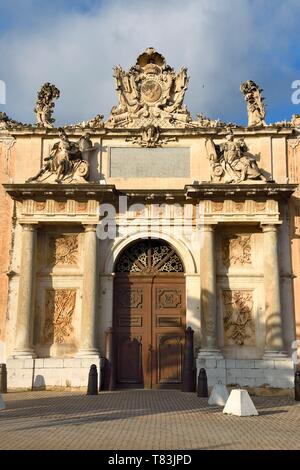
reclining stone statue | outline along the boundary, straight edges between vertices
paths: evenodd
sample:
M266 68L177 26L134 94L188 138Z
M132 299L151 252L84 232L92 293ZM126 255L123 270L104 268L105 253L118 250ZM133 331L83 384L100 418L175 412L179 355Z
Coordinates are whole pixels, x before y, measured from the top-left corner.
M248 180L258 179L265 181L267 180L260 169L259 169L255 158L249 154L248 149L242 137L235 142L233 134L226 135L226 141L219 145L215 145L212 139L206 139L206 148L211 168L211 180L227 183L239 183Z
M28 179L27 183L31 182L64 183L87 182L89 171L89 165L87 161L82 158L82 150L86 151L87 149L83 149L84 146L83 139L90 140L86 135L81 138L79 143L71 142L65 132L61 127L59 130L59 142L54 143L49 155L44 159L44 163L42 167L36 175ZM89 147L90 149L90 143L88 142Z

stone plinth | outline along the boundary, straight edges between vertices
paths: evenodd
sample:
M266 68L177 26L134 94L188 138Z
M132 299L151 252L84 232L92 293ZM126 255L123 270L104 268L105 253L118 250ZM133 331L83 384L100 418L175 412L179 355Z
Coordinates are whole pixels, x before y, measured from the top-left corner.
M8 359L7 363L8 379L8 390L32 390L78 388L87 388L89 371L92 364L96 364L98 371L99 377L101 377L100 371L101 369L102 359L92 358L40 358L36 359Z
M253 388L258 388L260 387L274 389L285 389L292 390L294 386L294 366L291 358L273 358L269 360L259 359L246 359L242 360L226 359L206 359L198 355L197 364L197 375L202 367L206 369L208 381L208 386L212 387L216 384L221 383L230 386L237 386Z

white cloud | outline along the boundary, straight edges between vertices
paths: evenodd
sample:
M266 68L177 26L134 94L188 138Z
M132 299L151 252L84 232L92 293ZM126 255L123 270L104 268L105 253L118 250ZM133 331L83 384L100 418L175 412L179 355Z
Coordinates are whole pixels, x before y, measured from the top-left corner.
M169 64L178 69L181 64L187 66L191 77L186 103L193 114L203 112L210 117L245 122L246 108L239 90L239 84L249 78L257 81L264 89L270 111L278 114L276 107L290 106L290 83L298 77L292 54L292 44L298 41L298 27L296 19L300 12L299 0L211 0L125 1L117 0L105 3L85 0L85 4L93 5L85 14L76 9L59 9L57 0L52 5L52 10L38 10L34 16L35 0L26 0L25 7L18 14L24 16L24 21L18 27L4 33L0 39L1 78L7 83L7 105L4 110L17 120L34 121L33 111L37 90L46 80L56 84L61 91L61 97L56 105L55 114L58 124L88 119L99 113L103 113L107 116L116 99L112 69L118 62L125 70L134 63L137 55L149 46L153 46L165 56Z

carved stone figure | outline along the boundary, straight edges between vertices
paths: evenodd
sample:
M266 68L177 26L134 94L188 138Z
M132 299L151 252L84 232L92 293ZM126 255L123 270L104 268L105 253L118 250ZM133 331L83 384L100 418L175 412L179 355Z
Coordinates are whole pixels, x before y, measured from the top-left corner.
M89 166L88 162L83 160L82 156L82 152L79 147L79 143L71 142L65 132L61 127L59 130L59 142L55 143L53 146L49 156L44 159L44 164L38 173L34 176L28 179L26 183L33 182L42 182L46 181L49 183L57 182L58 183L65 183L76 182L81 183L87 181L89 170Z
M247 101L248 123L248 127L261 126L266 126L265 119L265 114L266 116L265 110L264 99L261 95L262 89L260 89L258 85L252 80L249 80L240 85L240 89L244 96L246 103Z
M151 125L142 128L142 132L141 136L128 137L126 140L132 142L133 144L137 144L142 147L159 147L171 141L175 141L178 139L174 137L162 137L160 128L158 126Z
M255 159L249 152L243 138L241 138L236 141L235 142L233 134L227 134L225 142L219 145L215 145L212 139L206 139L206 149L208 157L210 161L211 171L211 180L227 183L239 183L247 180L258 179L266 181L266 178L258 167Z
M53 128L54 119L52 116L55 104L53 100L59 98L60 92L56 87L48 82L43 85L38 93L37 102L34 111L35 112L38 126L49 128Z
M165 127L186 127L191 120L191 116L187 109L183 105L183 100L188 84L187 69L181 68L177 74L170 66L166 64L165 58L153 48L148 48L145 52L138 57L136 64L126 73L119 65L115 67L114 72L117 96L118 96L118 105L113 107L105 127L111 128L118 127L137 128L150 125L150 124Z

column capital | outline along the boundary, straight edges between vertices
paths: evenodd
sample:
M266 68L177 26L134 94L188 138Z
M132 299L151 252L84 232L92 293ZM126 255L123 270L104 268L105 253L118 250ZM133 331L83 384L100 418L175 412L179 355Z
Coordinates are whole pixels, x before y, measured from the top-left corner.
M25 231L29 231L34 232L36 231L38 227L38 223L21 223L20 225L22 226L22 230Z
M217 226L217 224L204 224L199 227L201 231L206 232L214 232Z
M97 228L97 224L83 224L83 229L84 227L85 232L96 232Z
M263 233L270 232L277 232L278 228L278 225L276 224L261 224L262 231Z

